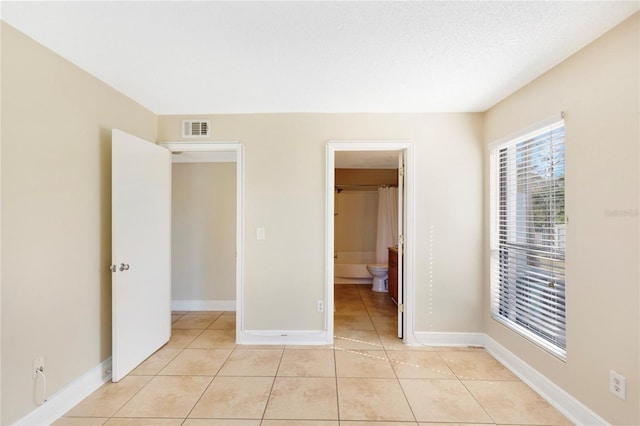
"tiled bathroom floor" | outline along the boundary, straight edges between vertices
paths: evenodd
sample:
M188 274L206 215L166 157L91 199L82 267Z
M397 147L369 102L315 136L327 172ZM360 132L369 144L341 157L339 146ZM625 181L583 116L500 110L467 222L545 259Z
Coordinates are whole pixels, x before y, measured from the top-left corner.
M569 421L482 349L472 348L408 347L396 338L396 309L386 294L373 293L369 286L337 285L335 293L335 346L243 346L235 344L235 314L231 312L176 312L173 316L173 331L171 340L119 383L107 383L65 414L55 425L105 425L314 426L355 426L372 423L379 426L438 425L567 425Z

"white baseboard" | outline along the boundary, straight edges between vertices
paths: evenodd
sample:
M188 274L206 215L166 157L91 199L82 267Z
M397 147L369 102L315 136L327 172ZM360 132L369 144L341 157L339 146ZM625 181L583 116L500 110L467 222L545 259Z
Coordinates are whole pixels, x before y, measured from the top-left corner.
M415 332L414 334L419 344L427 346L445 346L456 347L479 346L484 346L485 333L457 333L435 332Z
M517 376L543 398L556 408L572 422L579 425L607 425L610 424L564 390L551 381L545 376L529 365L506 348L487 335L485 335L484 346L489 353Z
M239 332L236 338L238 344L255 345L325 345L333 343L332 337L325 331L309 330L292 330L278 331L270 330L266 331L260 330L245 330Z
M85 398L105 383L111 379L111 356L108 359L84 374L54 394L48 397L47 401L14 424L18 425L31 425L35 426L50 425Z
M236 301L232 300L172 300L171 305L172 311L236 311Z

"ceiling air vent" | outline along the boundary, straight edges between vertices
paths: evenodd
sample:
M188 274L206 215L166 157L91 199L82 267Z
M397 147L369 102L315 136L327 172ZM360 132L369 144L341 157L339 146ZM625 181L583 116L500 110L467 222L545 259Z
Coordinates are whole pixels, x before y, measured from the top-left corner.
M182 137L208 137L210 134L210 120L183 120L182 125Z

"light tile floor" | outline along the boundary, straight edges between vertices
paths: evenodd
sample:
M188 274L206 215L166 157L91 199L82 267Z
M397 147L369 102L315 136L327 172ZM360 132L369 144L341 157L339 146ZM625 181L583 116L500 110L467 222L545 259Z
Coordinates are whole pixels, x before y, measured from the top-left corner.
M396 338L396 308L386 294L373 293L369 286L337 285L335 291L335 341L333 346L244 346L235 344L235 314L231 312L174 312L171 341L118 383L107 383L65 414L55 425L99 425L272 426L360 426L371 423L379 426L494 425L568 425L568 420L481 348L408 347Z

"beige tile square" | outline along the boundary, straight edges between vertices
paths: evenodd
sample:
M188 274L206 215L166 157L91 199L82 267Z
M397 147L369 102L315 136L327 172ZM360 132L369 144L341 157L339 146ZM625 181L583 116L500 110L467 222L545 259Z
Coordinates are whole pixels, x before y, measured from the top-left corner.
M172 323L172 329L198 329L202 330L207 328L210 325L223 313L219 312L212 312L210 313L190 313L183 316Z
M233 315L229 315L225 313L216 319L208 328L208 330L236 330L236 318L235 314Z
M62 417L54 422L51 426L99 426L104 424L109 418L91 417Z
M356 284L339 284L334 286L334 293L336 296L341 295L346 295L359 296L358 285Z
M181 330L177 330L173 329L171 332L171 337L168 343L163 346L163 348L186 348L196 337L203 332L200 330L189 329Z
M149 425L158 426L179 426L183 423L183 419L155 418L112 418L104 424L107 426L151 426Z
M325 345L286 345L285 349L288 350L333 350L335 345L331 344L327 344Z
M334 310L335 315L346 316L362 316L367 315L367 311L365 307L363 306L360 308L345 307L338 305L335 306L335 312Z
M335 300L334 307L335 310L334 314L337 315L360 315L358 316L368 315L367 309L364 304L360 301L347 301Z
M260 426L261 422L260 420L250 420L228 419L195 419L189 418L184 421L183 426Z
M335 378L327 378L277 377L274 384L263 419L292 419L309 420L313 419L324 420L338 420L336 385Z
M351 330L375 330L374 325L369 316L365 314L360 315L334 315L334 326L336 330L342 329Z
M464 383L473 395L494 420L498 424L570 425L571 423L557 410L525 384L519 381L465 381Z
M364 426L368 425L379 426L416 426L419 424L415 422L379 422L357 421L341 421L339 426Z
M359 309L360 307L363 308L365 307L364 303L361 298L358 294L348 294L338 294L334 295L334 304L337 308L337 306L342 306L346 307L349 305L357 305Z
M342 349L375 350L382 350L383 347L377 332L364 330L352 330L348 331L336 331L334 337L334 347Z
M285 350L277 375L282 376L315 377L335 377L335 370L334 355L333 351L329 351L324 349L308 350Z
M493 423L492 420L459 380L411 379L400 379L400 382L417 420L421 422L458 422Z
M379 332L380 340L385 350L391 351L396 350L401 350L405 351L410 350L416 350L417 346L415 348L414 346L410 347L404 344L403 340L397 337L397 331L384 330Z
M231 349L184 349L181 353L174 358L167 366L160 371L159 375L189 375L212 376L216 375L219 370L231 353Z
M376 351L360 350L342 350L336 349L335 353L337 377L357 377L380 378L395 378L395 375L385 351L380 350Z
M377 316L390 316L397 315L397 306L393 305L380 305L376 304L370 305L367 304L366 307L367 311L372 317Z
M189 418L184 421L183 426L260 426L261 420L249 420L227 419L195 419Z
M361 291L360 293L363 301L368 309L369 307L388 308L397 309L397 305L393 302L388 292L373 292L371 291L368 293Z
M260 349L277 350L281 350L285 349L285 345L263 345L243 344L238 344L234 347L238 350L249 349Z
M216 377L189 415L192 418L230 418L261 419L264 411L274 379L270 377Z
M117 412L114 417L158 417L186 418L211 381L212 377L190 376L156 376Z
M235 350L229 357L217 375L224 376L275 376L282 356L283 350L258 349L243 349L239 350Z
M391 421L415 421L414 417L397 380L393 379L349 378L338 378L338 389L340 413L340 420Z
M165 346L157 351L148 358L131 372L129 375L155 375L180 353L184 349L176 348L171 348Z
M260 426L339 426L341 423L337 421L307 420L263 420Z
M151 377L145 376L127 376L117 383L109 382L103 385L65 414L66 417L111 417L130 399L146 385L150 382Z
M396 332L398 328L398 323L396 315L375 316L371 315L371 320L374 326L377 331L392 331Z
M236 344L235 330L205 330L187 347L192 348L235 348Z
M457 351L455 352L440 352L440 356L459 379L464 380L518 380L516 376L489 354L484 351Z
M392 366L398 378L423 378L446 379L456 379L456 377L436 352L418 351L389 351L388 354Z
M433 423L429 422L431 423L419 423L418 426L495 426L495 424L493 423ZM501 426L505 426L507 425L503 425Z

